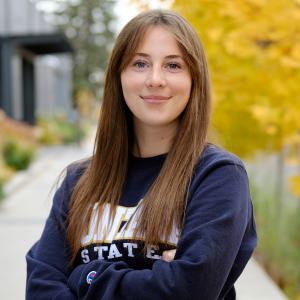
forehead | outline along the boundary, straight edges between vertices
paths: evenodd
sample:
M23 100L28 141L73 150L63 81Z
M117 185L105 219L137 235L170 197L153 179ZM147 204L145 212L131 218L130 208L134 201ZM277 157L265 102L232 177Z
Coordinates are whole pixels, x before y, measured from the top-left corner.
M144 53L151 54L151 53L171 55L181 55L182 53L177 41L174 36L174 35L167 27L161 26L154 26L147 29L143 35L137 46L135 53Z

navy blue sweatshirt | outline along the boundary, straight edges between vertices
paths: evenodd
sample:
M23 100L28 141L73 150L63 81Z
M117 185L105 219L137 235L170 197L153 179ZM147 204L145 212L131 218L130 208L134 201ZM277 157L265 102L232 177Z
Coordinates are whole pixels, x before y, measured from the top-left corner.
M107 219L108 205L105 209L103 218L97 223L96 205L86 235L82 237L80 250L73 268L69 268L69 249L66 237L66 222L71 190L84 170L82 166L70 167L62 184L55 194L51 211L40 239L29 251L26 256L27 264L27 276L26 299L31 300L57 299L68 300L74 299L131 300L135 299L152 300L184 299L211 300L223 299L230 300L235 299L234 284L246 265L256 245L256 233L247 174L243 164L239 158L209 143L203 152L195 168L188 196L184 226L180 235L175 226L169 240L162 240L160 244L148 247L146 252L141 251L143 244L142 238L131 239L143 197L157 176L167 155L144 158L130 157L127 177L116 215L112 223L108 224ZM162 251L176 248L176 254L173 261L167 262L161 259Z

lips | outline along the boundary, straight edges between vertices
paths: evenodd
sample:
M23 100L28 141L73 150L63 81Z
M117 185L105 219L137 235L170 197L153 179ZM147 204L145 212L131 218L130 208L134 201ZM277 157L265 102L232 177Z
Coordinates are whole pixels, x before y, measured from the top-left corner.
M161 103L165 102L171 98L171 97L162 96L158 95L148 95L144 96L140 96L145 102L150 103Z

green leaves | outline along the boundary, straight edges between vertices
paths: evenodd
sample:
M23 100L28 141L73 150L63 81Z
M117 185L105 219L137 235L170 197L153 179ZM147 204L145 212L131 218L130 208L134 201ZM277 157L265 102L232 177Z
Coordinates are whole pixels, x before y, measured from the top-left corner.
M3 157L6 164L10 167L16 170L25 170L29 165L32 160L34 155L34 151L33 148L26 147L26 146L16 141L10 140L9 140L4 144L3 151Z
M56 2L57 6L48 17L52 24L64 32L70 40L74 48L75 52L73 58L73 79L74 97L76 98L77 92L83 89L91 91L97 99L100 97L103 75L109 53L114 37L114 23L115 17L113 11L113 7L116 1L108 0L87 0L65 1L54 0L50 2ZM41 2L42 0L37 0Z

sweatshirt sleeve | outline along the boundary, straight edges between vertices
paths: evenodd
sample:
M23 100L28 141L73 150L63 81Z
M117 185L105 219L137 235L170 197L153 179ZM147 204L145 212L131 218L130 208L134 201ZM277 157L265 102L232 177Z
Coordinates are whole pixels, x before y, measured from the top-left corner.
M152 269L138 270L129 269L125 262L110 262L97 260L77 267L69 277L68 284L79 299L126 300L141 299L145 300L190 299L215 300L223 297L242 271L250 257L256 244L256 237L251 204L247 174L243 167L235 164L228 164L214 167L208 172L193 181L190 191L190 197L187 206L185 224L177 246L175 259L171 262L166 262L158 259L153 265ZM238 260L238 265L234 264Z
M67 175L60 187L55 193L51 210L46 222L43 232L40 239L29 251L26 256L27 266L26 295L26 300L47 300L51 299L54 300L72 300L77 299L76 295L70 290L67 284L68 275L67 271L68 267L68 248L65 237L66 204L69 194L69 185L68 187L69 176Z

